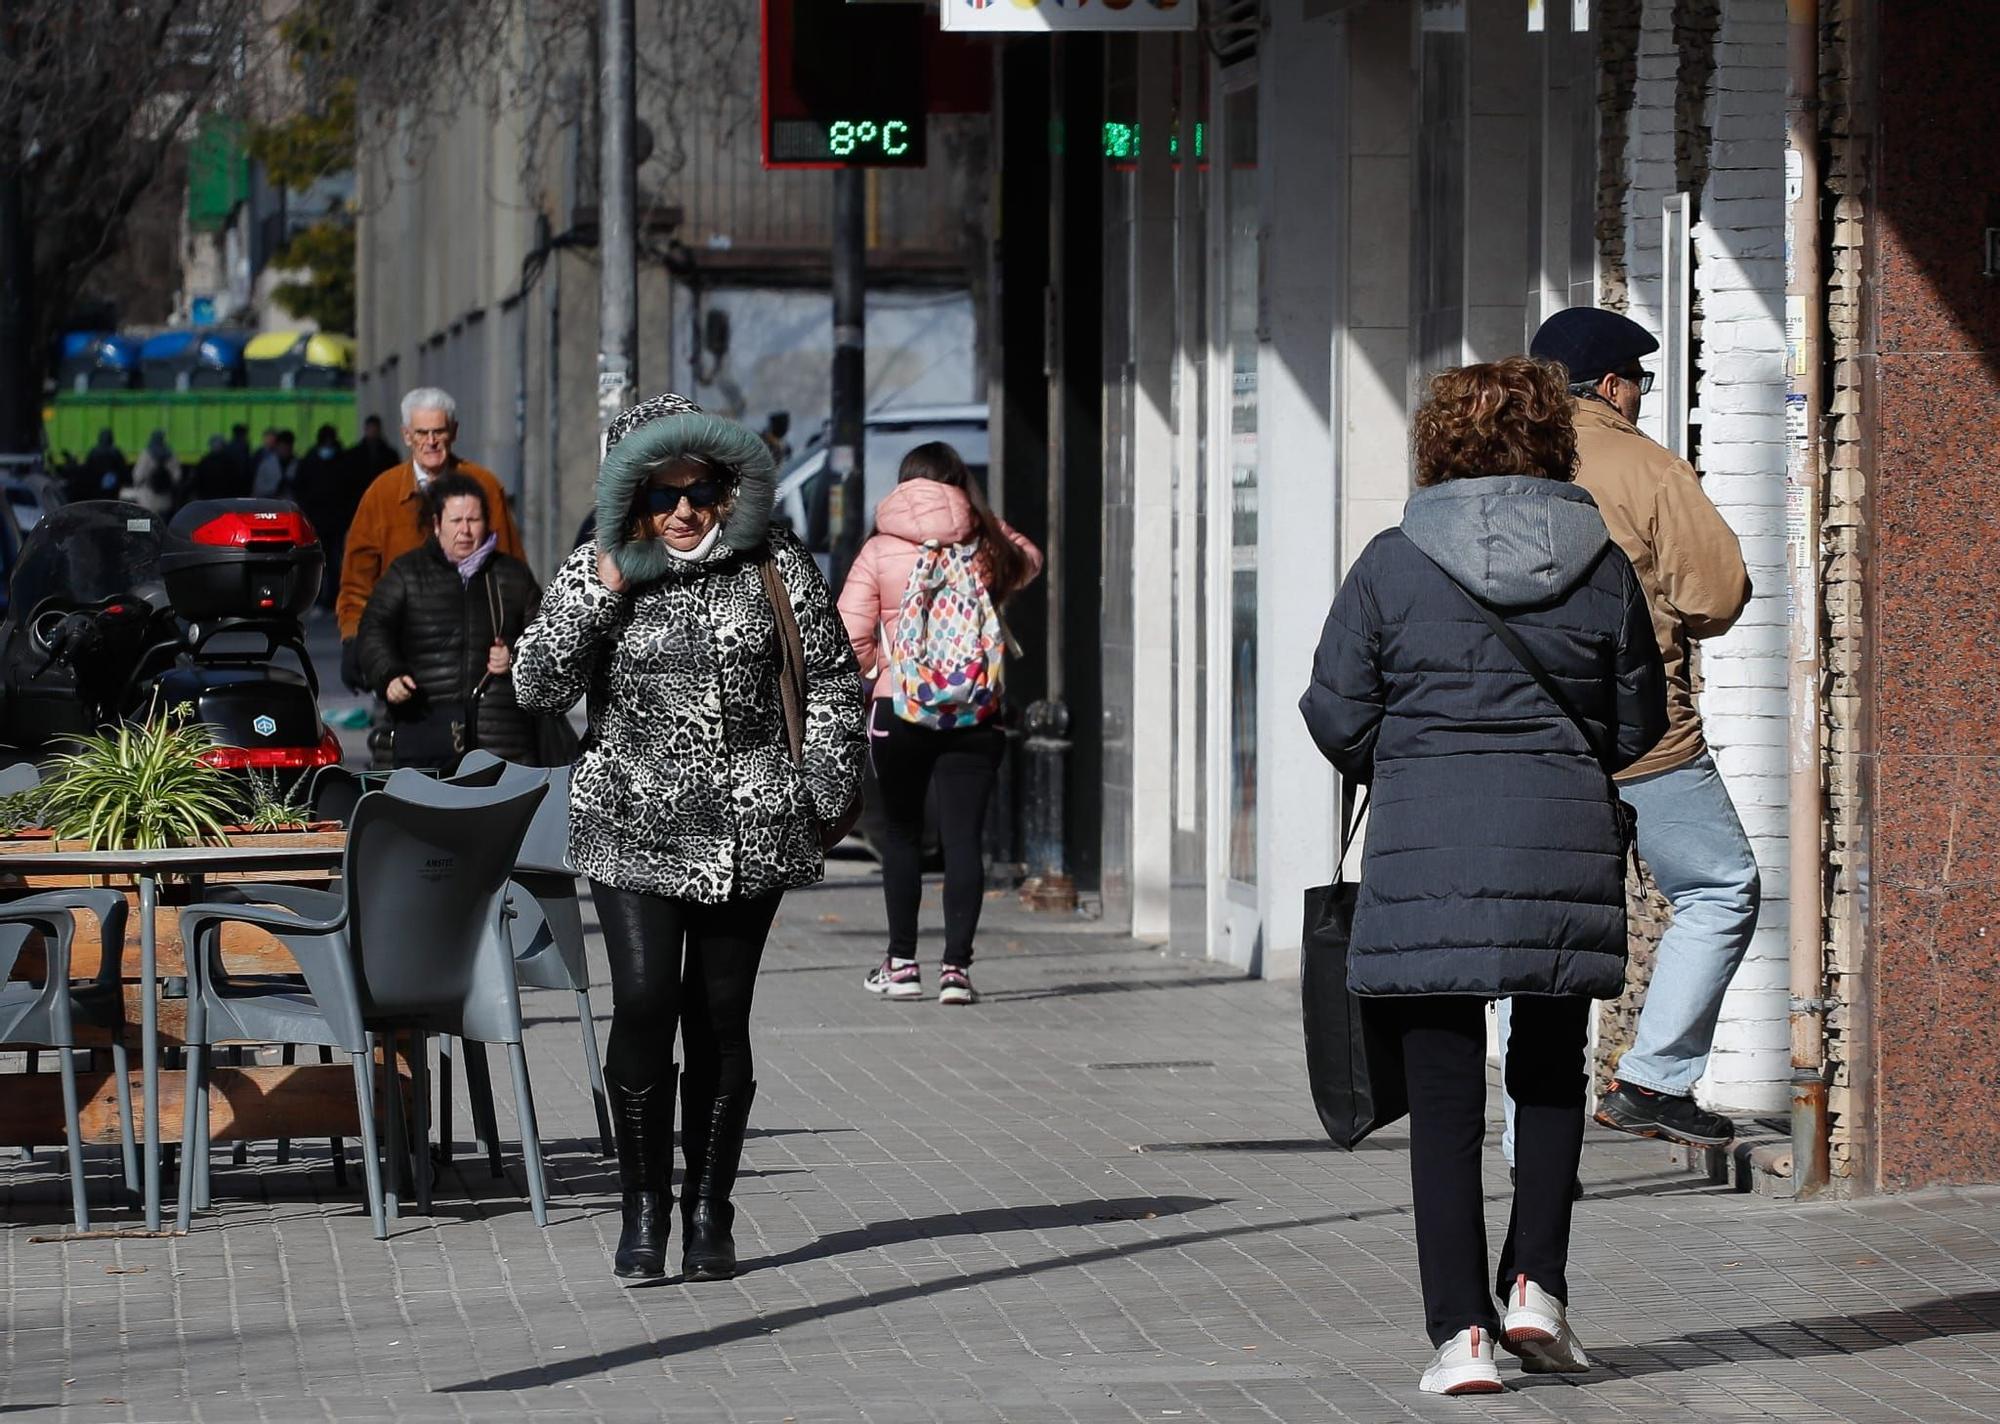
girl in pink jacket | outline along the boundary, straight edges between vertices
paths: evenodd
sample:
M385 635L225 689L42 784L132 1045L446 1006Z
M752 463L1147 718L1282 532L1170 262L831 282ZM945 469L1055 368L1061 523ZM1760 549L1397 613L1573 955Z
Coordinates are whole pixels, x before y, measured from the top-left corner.
M868 739L886 828L881 854L889 937L887 956L866 978L865 988L890 999L916 999L924 993L916 954L924 814L928 792L935 779L945 863L944 901L946 941L940 977L939 1002L969 1005L977 1000L968 972L985 888L981 831L1006 743L998 717L947 730L903 720L895 714L883 665L886 651L894 646L905 590L927 547L971 546L974 567L996 609L1041 572L1041 551L992 512L956 449L941 441L913 448L901 463L898 487L877 507L874 531L847 574L838 605L864 679L872 684Z

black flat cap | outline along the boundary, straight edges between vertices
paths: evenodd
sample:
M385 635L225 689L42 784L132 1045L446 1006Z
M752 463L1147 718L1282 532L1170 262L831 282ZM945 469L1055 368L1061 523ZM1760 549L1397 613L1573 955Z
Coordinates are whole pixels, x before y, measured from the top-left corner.
M1568 370L1572 383L1592 383L1660 349L1658 341L1637 323L1618 313L1590 307L1574 307L1555 313L1542 324L1531 342L1530 354L1538 359L1557 361Z

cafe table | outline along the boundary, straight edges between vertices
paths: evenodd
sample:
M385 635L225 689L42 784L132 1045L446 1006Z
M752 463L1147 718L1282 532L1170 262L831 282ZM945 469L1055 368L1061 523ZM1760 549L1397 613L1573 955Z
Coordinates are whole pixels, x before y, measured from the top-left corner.
M146 1230L157 1233L161 1226L159 1115L157 938L155 920L160 879L177 874L195 882L259 874L278 883L285 873L322 873L338 867L345 853L344 842L319 845L260 845L250 838L244 844L139 850L11 850L0 857L0 875L131 876L136 883L139 904L142 1089L144 1109L143 1194Z

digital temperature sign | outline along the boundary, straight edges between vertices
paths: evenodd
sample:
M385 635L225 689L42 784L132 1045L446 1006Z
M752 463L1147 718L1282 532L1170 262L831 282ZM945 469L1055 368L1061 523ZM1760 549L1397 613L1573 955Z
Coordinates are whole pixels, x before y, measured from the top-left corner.
M809 164L905 164L921 160L921 115L918 120L862 118L852 119L774 119L768 128L767 153L770 165Z
M926 105L926 7L916 4L850 4L845 0L763 0L762 49L763 160L767 168L919 167L925 163Z

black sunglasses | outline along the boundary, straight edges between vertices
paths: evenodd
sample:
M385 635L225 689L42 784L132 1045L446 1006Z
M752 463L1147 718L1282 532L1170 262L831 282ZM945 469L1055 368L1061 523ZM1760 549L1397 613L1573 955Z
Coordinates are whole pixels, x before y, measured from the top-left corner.
M1637 385L1641 396L1649 394L1653 387L1656 373L1640 368L1629 368L1617 373L1620 378Z
M657 515L674 513L684 498L693 510L713 509L726 498L731 488L731 482L720 476L702 476L684 486L648 485L641 504L647 513Z

